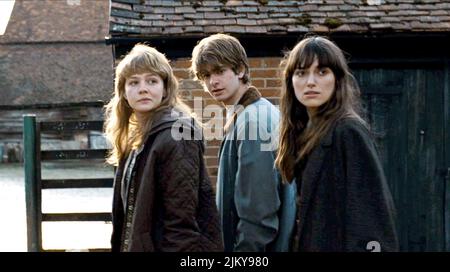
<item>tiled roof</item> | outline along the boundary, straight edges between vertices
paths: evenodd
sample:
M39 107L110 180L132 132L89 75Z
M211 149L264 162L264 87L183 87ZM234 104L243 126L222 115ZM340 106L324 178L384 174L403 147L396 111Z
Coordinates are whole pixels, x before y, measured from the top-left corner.
M156 36L160 35L179 36L194 36L219 32L243 34L279 34L314 32L318 33L331 32L348 32L367 33L384 31L397 32L437 32L450 30L450 0L314 0L292 1L274 1L264 0L242 1L228 0L212 1L202 0L192 1L111 0L110 32L113 36L126 34L132 36Z
M26 1L15 1L14 8L5 33L0 39L0 108L7 106L88 102L109 100L113 89L113 62L110 48L104 45L104 38L108 33L109 2L105 1L28 0Z
M0 43L43 42L70 42L75 41L79 42L100 41L104 41L104 37L108 34L109 3L105 1L77 1L33 0L15 1L14 8L4 36L0 36Z

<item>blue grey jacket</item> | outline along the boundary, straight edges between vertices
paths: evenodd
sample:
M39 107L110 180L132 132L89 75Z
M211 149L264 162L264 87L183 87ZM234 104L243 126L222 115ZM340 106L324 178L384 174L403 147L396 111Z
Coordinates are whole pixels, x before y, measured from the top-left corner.
M295 222L295 204L296 190L295 183L288 185L283 185L274 164L278 139L279 110L266 99L261 98L248 106L239 114L233 127L228 133L222 143L219 155L219 164L216 199L224 235L225 251L246 251L250 252L271 251L289 251L292 232Z

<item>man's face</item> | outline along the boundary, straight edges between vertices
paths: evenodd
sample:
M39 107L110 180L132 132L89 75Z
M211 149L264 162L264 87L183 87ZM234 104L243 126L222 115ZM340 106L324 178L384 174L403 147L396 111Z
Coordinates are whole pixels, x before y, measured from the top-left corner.
M234 104L238 102L239 96L238 91L242 84L243 84L241 80L245 72L241 72L237 74L229 67L216 67L214 68L209 68L202 74L201 79L203 83L205 88L211 95L215 100L223 103L226 105L230 105Z

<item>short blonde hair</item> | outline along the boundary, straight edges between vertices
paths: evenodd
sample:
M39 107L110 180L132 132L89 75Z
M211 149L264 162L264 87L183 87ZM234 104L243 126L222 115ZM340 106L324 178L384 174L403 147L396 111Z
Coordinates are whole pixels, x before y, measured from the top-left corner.
M225 67L231 68L237 75L243 67L244 70L244 74L241 81L245 84L250 81L249 72L249 66L247 56L245 50L238 40L234 37L226 34L215 34L201 40L193 49L191 61L191 73L199 80L203 80L204 76L208 71L215 70Z

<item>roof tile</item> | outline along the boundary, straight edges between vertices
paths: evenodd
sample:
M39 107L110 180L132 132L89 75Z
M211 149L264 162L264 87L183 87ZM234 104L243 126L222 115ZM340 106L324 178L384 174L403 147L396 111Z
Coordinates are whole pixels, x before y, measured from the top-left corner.
M224 26L224 31L228 33L246 33L245 27L243 26Z
M155 36L166 34L186 35L217 32L257 34L266 33L270 34L320 32L355 32L362 33L387 30L404 32L421 31L450 31L450 2L435 0L364 0L329 0L288 1L234 0L162 1L144 0L111 0L110 23L110 35L121 35L128 33ZM330 20L339 22L339 24L330 24Z
M300 25L289 25L287 31L290 32L308 32L309 30L308 28Z
M267 5L270 6L296 6L298 5L298 1L268 1ZM313 2L318 1L322 2L322 0L308 0L309 2Z
M249 14L248 15L248 19L259 19L268 18L268 14L266 13L261 13L257 14L251 13Z
M130 11L132 10L132 6L129 4L120 3L116 2L112 2L110 6L112 8L122 9L126 10L130 10Z
M190 13L188 14L184 14L184 16L183 14L184 18L189 19L202 19L204 18L204 14L202 13L193 13L195 14Z
M215 25L233 25L237 24L237 23L236 19L220 19L222 20L217 20L215 21Z
M133 4L139 4L140 2L140 0L115 0L114 2L120 3Z
M215 33L222 32L224 31L224 27L222 26L207 26L203 28L206 33Z
M369 31L369 29L366 25L354 24L349 24L349 26L352 32L362 33L365 32Z
M163 28L163 32L169 34L180 34L184 32L182 28L180 27L172 27L168 28Z
M222 5L224 4L219 1L203 1L202 4L204 6L224 6ZM232 2L234 1L229 1Z
M130 18L140 19L139 14L135 12L131 11L122 10L113 8L111 10L111 16L115 17L119 17Z
M375 29L391 29L392 27L390 23L376 23L374 24L370 24L370 28Z
M190 7L189 7L183 6L185 7L175 7L175 13L196 13L196 10L194 8Z
M164 15L162 14L144 14L143 20L162 20L164 19Z
M401 30L410 30L411 28L410 24L406 22L401 22L403 23L393 23L391 24L394 29Z
M191 21L181 20L183 21L173 21L174 26L192 26L193 24L193 22Z
M269 32L283 32L287 30L287 27L286 26L276 25L270 25L268 26L267 27L267 28Z
M335 5L321 5L318 7L318 11L334 11L338 10L338 7Z
M154 8L150 6L140 5L133 5L132 8L133 11L140 12L150 13L154 11L153 10Z
M309 11L316 11L318 10L318 6L313 4L310 4L306 5L302 6L301 5L300 10L304 12Z
M449 13L448 11L442 10L434 10L430 12L430 15L433 16L437 16L448 15Z
M178 1L169 1L165 0L159 1L152 0L149 0L145 1L145 4L151 6L149 5L158 6L167 6L171 7L182 6L183 4L182 2ZM136 0L139 2L141 2L141 0Z
M236 12L244 13L249 12L258 12L258 8L256 7L249 7L244 6L240 7L237 7L235 8Z
M176 20L184 20L185 17L181 15L175 14L177 15L168 14L170 15L166 15L165 18L165 19L169 21ZM191 20L187 20L185 21L189 21Z
M226 16L225 13L221 12L212 12L210 13L206 13L205 15L205 19L221 19L230 18Z
M420 21L423 22L440 22L440 21L439 17L426 16L422 16L421 18L420 16Z
M311 26L312 30L312 31L317 32L328 32L329 30L330 29L326 26L322 25L313 25Z
M197 10L195 11L200 12L205 12L203 13L212 12L217 12L221 11L221 8L219 7L199 7L195 9Z
M352 30L350 26L351 25L345 24L342 25L332 30L334 32L351 32Z
M175 8L171 7L155 7L152 12L158 14L173 14L175 12Z
M186 32L203 32L203 28L198 26L187 26L185 29Z
M265 33L267 32L267 28L264 26L246 26L245 28L247 32L254 33Z

